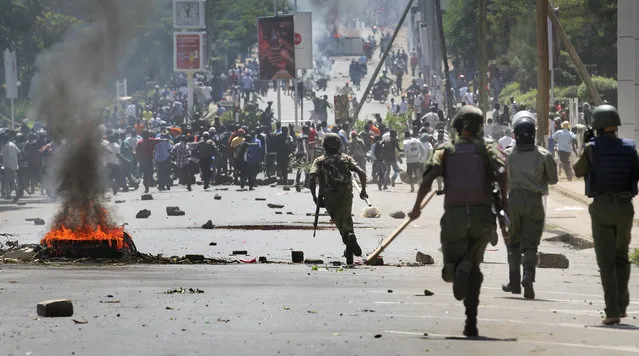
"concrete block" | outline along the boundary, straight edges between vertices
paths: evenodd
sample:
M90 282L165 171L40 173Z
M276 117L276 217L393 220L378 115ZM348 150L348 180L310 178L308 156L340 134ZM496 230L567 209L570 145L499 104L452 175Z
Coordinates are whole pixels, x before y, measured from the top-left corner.
M145 209L142 210L141 210L136 214L136 218L140 219L144 219L148 218L151 214L151 213L149 210Z
M294 263L302 263L304 260L304 252L302 251L291 251L292 261Z
M58 300L49 300L41 302L37 304L37 315L44 317L69 317L73 315L73 305L70 299L60 299Z
M427 254L421 253L423 252L418 251L416 255L416 262L421 263L426 265L430 265L435 263L433 257Z
M537 256L538 260L537 267L540 268L550 268L567 269L569 266L569 261L565 255L561 254L555 254L543 253L539 252Z
M144 194L141 196L141 200L145 201L148 200L153 200L153 196L150 194Z

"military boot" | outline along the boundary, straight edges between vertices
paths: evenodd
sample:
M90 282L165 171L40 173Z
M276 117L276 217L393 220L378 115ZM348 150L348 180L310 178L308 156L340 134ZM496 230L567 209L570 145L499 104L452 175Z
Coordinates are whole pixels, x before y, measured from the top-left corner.
M455 272L453 283L453 292L456 299L461 301L465 299L467 295L469 287L469 282L472 266L470 261L464 260L456 267Z
M348 265L352 265L354 264L354 260L353 253L349 250L348 246L344 251L344 256L346 259L346 264Z
M343 241L349 251L356 256L359 257L362 255L362 251L360 246L358 245L356 236L355 234L351 232L346 237Z
M470 274L467 295L464 304L466 311L466 319L463 334L467 337L478 337L477 318L479 300L479 296L481 285L483 281L483 276L478 266L474 266Z
M521 261L521 254L519 248L510 248L509 246L508 251L509 277L509 283L506 285L502 285L502 290L505 292L515 294L521 294L521 267L520 269Z
M524 266L523 271L523 278L521 283L524 288L524 299L535 299L535 293L533 288L533 284L535 281L535 266Z

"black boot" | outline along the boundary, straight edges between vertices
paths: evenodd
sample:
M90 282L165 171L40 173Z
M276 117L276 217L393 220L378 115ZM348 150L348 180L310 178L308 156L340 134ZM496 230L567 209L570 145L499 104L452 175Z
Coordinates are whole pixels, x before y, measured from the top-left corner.
M344 244L346 245L348 250L354 255L358 257L362 256L362 251L360 246L358 245L356 236L355 234L351 232L343 239Z
M524 266L523 271L523 278L521 283L524 288L524 299L535 299L535 293L533 288L533 284L535 281L535 265L531 266Z
M346 259L346 264L349 265L353 265L354 263L353 253L352 253L348 247L344 250L344 256Z
M464 260L456 267L455 272L453 283L453 291L454 295L457 300L463 300L467 297L469 286L469 281L471 273L472 266L470 261Z
M515 294L521 294L521 267L520 269L521 261L521 253L519 247L508 247L508 253L509 275L509 283L506 285L502 285L502 290L505 292Z
M477 316L479 301L479 296L481 285L483 281L483 276L478 267L474 265L470 273L467 295L464 304L466 311L466 319L463 334L468 337L478 337Z

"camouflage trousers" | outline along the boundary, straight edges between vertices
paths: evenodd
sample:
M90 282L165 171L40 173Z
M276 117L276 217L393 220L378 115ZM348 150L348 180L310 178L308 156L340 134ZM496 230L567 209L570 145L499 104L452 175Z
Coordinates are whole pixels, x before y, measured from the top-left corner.
M345 242L347 237L354 232L352 214L352 206L353 198L352 187L348 186L343 186L324 193L324 201L328 212L331 218L334 222L339 231L343 241Z

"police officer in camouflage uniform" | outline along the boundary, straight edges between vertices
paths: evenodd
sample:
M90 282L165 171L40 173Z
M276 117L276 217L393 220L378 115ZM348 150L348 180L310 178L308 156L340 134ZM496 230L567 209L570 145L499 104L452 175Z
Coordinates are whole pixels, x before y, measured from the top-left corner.
M310 188L315 204L320 204L320 207L325 207L338 229L346 247L344 254L348 265L353 264L353 255L360 257L362 252L354 232L352 216L352 172L357 173L361 184L360 198L364 199L368 198L366 191L366 173L360 168L352 157L340 152L341 140L336 133L327 133L323 140L323 146L325 150L325 154L315 159L310 169ZM316 195L316 177L319 182L319 191Z
M637 194L637 185L639 178L639 159L634 141L617 138L617 129L621 122L617 111L612 105L601 105L593 111L592 127L597 135L587 143L581 156L574 166L576 177L585 177L587 196L594 199L589 207L594 245L604 293L606 318L602 322L607 325L618 324L622 318L627 316L626 309L629 304L628 282L631 268L628 257L634 211L632 200Z
M478 336L477 321L477 314L480 290L483 279L479 266L486 247L496 226L496 217L492 211L492 201L491 190L492 182L496 181L500 184L503 201L506 202L507 182L504 156L496 143L482 138L483 112L476 107L468 105L461 108L453 119L452 126L458 134L454 141L437 149L428 162L413 210L409 215L412 220L420 216L420 204L430 190L433 182L438 176L443 176L445 189L444 214L441 220L441 239L444 265L441 276L445 282L453 282L453 292L456 300L463 300L466 310L466 319L464 335L471 337Z
M556 164L550 152L543 148L535 145L536 124L533 114L527 111L519 111L512 120L516 143L515 147L507 149L507 161L509 196L508 200L510 224L510 236L506 238L506 242L508 253L509 275L509 283L501 287L503 291L515 294L521 294L521 285L524 285L524 298L529 299L535 299L533 285L537 260L537 251L544 228L545 214L542 197L548 194L548 185L557 183L558 179ZM521 268L523 264L523 281L521 277Z

